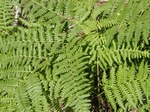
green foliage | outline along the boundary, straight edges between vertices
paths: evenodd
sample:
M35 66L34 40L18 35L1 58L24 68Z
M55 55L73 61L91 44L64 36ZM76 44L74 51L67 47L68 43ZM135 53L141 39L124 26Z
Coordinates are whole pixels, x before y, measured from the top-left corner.
M13 0L0 0L0 72L0 107L1 111L13 112L17 112L21 111L26 112L84 112L89 112L92 106L91 105L90 95L92 94L96 84L98 91L97 96L104 94L114 111L128 111L133 108L141 112L148 111L150 107L150 93L149 84L150 80L149 73L149 60L150 56L149 49L150 23L150 3L146 0L121 0L110 0L106 3L102 4L96 0L89 0L87 1L81 0Z
M8 0L4 0L6 1L0 1L0 29L1 35L4 34L8 34L9 31L12 30L13 26L11 25L14 19L13 16L13 12L12 5L13 7L12 1Z
M143 63L145 62L143 60L139 66L140 67L135 67L133 64L130 66L125 65L127 64L121 65L117 69L113 67L112 67L110 71L110 76L107 76L106 70L104 73L102 82L106 96L116 112L117 108L117 106L118 104L120 108L125 111L130 110L130 109L132 106L136 108L141 111L148 111L149 109L144 106L149 104L149 100L150 92L148 84L150 80L149 75L149 71L147 63Z

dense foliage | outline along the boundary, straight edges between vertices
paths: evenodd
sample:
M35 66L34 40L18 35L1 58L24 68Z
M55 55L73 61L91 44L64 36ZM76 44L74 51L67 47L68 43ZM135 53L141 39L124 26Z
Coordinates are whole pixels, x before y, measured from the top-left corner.
M140 112L148 111L150 107L150 65L149 61L150 55L149 51L150 25L150 2L147 0L108 0L107 2L103 2L100 0L0 0L0 82L0 110L3 112L79 112L102 111L112 111L123 112L132 110L136 110ZM98 104L93 104L96 98Z

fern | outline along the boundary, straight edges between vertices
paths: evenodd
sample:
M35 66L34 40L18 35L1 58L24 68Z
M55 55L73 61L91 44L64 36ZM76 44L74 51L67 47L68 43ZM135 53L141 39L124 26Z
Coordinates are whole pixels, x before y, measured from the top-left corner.
M102 4L96 0L88 1L80 0L30 0L4 1L0 0L0 7L0 72L0 106L1 110L10 112L13 111L60 112L89 112L92 107L90 99L90 95L93 94L94 88L97 88L98 101L100 101L100 95L103 95L111 105L114 111L128 111L132 108L141 111L148 111L150 102L149 99L150 95L149 84L149 60L150 56L149 51L149 37L150 33L149 20L150 12L149 5L149 1L145 0L141 1L129 0L128 2L125 0L110 0ZM99 102L99 112L102 104ZM102 100L106 102L105 98Z
M0 27L1 35L4 34L5 35L9 33L9 30L10 32L13 28L12 24L15 18L12 16L14 15L13 11L14 9L13 2L8 0L4 0L6 1L0 1L0 5L1 3L0 8Z
M76 46L76 39L70 43L67 44L64 50L65 53L64 53L58 57L58 61L57 59L54 66L54 75L58 76L59 74L60 76L60 80L58 80L58 81L62 87L59 90L55 96L56 97L57 95L57 98L59 93L62 98L60 98L60 103L64 103L62 102L66 101L65 107L68 108L73 108L74 111L89 111L86 109L89 105L88 104L84 106L85 103L91 102L86 98L89 96L88 91L91 88L87 87L89 86L88 81L86 78L86 74L83 72L82 71L86 68L84 67L87 63L85 60L85 62L83 61L87 58L83 56L85 55L79 52L81 48L74 47L75 44ZM56 86L58 84L57 82ZM70 97L70 98L68 97L69 95ZM56 68L57 66L57 69L55 69ZM71 49L73 50L70 50ZM81 91L82 90L84 91Z
M136 65L132 65L131 67L127 67L126 65L122 66L119 66L119 69L115 69L117 70L117 73L114 72L115 68L112 68L110 74L110 78L106 79L108 80L107 84L106 81L103 81L103 85L105 89L104 89L107 96L107 97L112 105L115 111L116 111L116 109L117 105L124 110L127 111L128 108L129 110L132 106L134 107L138 110L142 108L145 104L143 103L148 103L148 98L146 102L143 100L145 95L149 97L149 94L143 91L148 87L141 86L141 82L145 83L149 82L149 73L148 71L142 74L140 74L140 76L143 75L143 77L138 78L139 73L143 71L147 69L147 63L143 63L145 62L143 60L140 65L140 67L137 72L136 70L135 72L136 67L137 69ZM129 105L127 106L126 107L126 102ZM108 93L113 95L107 95ZM108 82L113 82L113 84L111 83ZM143 78L146 77L148 78ZM114 78L111 78L112 77Z

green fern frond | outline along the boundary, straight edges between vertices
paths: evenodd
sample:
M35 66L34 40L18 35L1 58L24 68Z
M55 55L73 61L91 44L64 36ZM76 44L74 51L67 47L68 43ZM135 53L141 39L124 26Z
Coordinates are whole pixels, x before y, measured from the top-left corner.
M148 86L144 85L145 84L149 81L148 75L149 73L147 67L147 63L146 63L143 61L142 61L139 67L138 71L136 71L134 70L138 67L136 65L129 67L128 67L124 64L123 66L119 66L119 67L116 72L116 75L114 71L115 69L114 67L113 69L113 73L111 69L110 76L111 77L107 77L107 79L104 77L102 77L106 79L103 79L104 89L104 91L108 100L112 106L115 111L116 109L117 104L118 106L126 111L128 107L129 108L133 107L132 106L138 110L140 107L139 108L140 104L142 108L142 106L146 105L143 103L149 103L143 100L145 95L147 99L149 96L148 90L149 92ZM108 80L109 82L113 82L113 84L111 83L105 83L108 81L104 81L104 80ZM112 92L110 89L108 88L112 88ZM126 106L126 104L128 104L127 108ZM139 76L143 76L139 78ZM146 69L146 72L142 72L145 71ZM146 83L141 83L144 82ZM116 104L115 102L116 100ZM147 100L148 102L148 99Z
M26 82L25 80L26 84L26 90L29 96L32 103L32 108L33 110L39 112L37 111L42 111L42 104L41 106L42 102L41 104L42 98L41 94L42 96L42 90L41 83L38 77L38 74L30 74L32 75L28 76Z
M15 92L15 99L16 103L20 110L25 111L31 111L32 106L31 108L30 104L30 100L29 96L26 91L26 84L22 82L21 81L21 85L20 83Z
M123 85L119 86L119 88L121 92L124 96L124 97L128 103L130 105L134 107L135 108L136 108L136 104L135 104L132 96L131 93L130 94L126 86L127 85L122 84Z
M83 57L85 55L76 51L81 49L76 46L74 46L76 43L77 38L72 41L72 43L67 43L69 44L65 47L65 51L63 51L67 53L63 54L62 54L64 58L62 58L58 60L56 60L56 62L55 66L57 67L56 71L54 71L54 75L58 75L60 76L60 80L58 80L57 84L56 85L58 92L55 92L55 96L57 96L58 97L60 93L61 99L60 97L60 101L62 104L65 100L65 108L66 108L70 107L74 109L72 110L81 111L87 111L90 105L87 103L91 102L86 98L89 96L88 91L91 88L87 87L90 85L86 82L89 81L85 78L86 76L87 75L81 72L86 69L85 68L84 66L85 66L87 62L83 63L80 62L82 62L87 58ZM61 85L61 89L60 86L57 86L58 84ZM61 82L59 83L58 83L59 81ZM70 50L71 49L73 50ZM77 53L79 54L76 54ZM68 97L69 96L71 97ZM87 105L84 105L85 104Z
M112 91L112 92L114 95L115 97L116 95L116 101L119 106L120 107L124 110L126 110L125 105L124 107L124 102L122 102L123 98L122 99L122 94L117 88L116 86ZM115 109L114 108L114 110L115 110Z
M7 20L9 20L9 18L8 17L11 17L10 15L11 15L13 12L12 12L12 9L11 10L13 4L12 4L12 1L8 1L9 0L3 1L3 2L1 1L1 14L4 14L0 16L4 17L4 18L1 18L3 21L5 25L5 22L7 22ZM2 12L3 12L3 13ZM2 22L2 21L1 22ZM2 24L2 23L1 23Z
M4 0L6 1L0 1L0 31L1 33L7 35L5 34L11 33L8 31L10 31L15 27L12 25L15 19L13 15L15 15L14 11L15 9L15 5L14 7L12 1L8 0Z
M96 0L89 0L87 1L81 0L27 0L15 1L1 0L0 3L0 55L0 107L1 111L14 112L18 111L55 112L89 112L91 108L90 96L91 94L91 88L96 85L91 85L91 82L98 83L99 87L95 87L104 91L107 100L115 111L128 111L133 107L139 111L148 111L150 102L150 93L149 62L148 60L150 56L148 42L149 44L150 26L149 16L150 17L149 1L145 0L127 0L109 0L103 4ZM16 16L18 6L21 14ZM94 79L100 79L97 81Z
M148 12L150 12L148 6L145 1L136 2L131 0L126 3L125 4L125 0L121 0L123 1L109 1L106 5L103 6L107 6L107 5L112 3L113 2L116 4L114 6L114 4L108 7L101 15L102 16L100 20L99 21L98 28L101 30L108 28L107 29L106 33L103 34L107 36L107 46L108 46L112 43L112 39L113 39L117 38L118 42L116 43L120 43L117 45L120 46L122 42L126 42L128 47L131 47L130 43L133 38L135 43L135 47L141 40L144 40L146 44L148 44L149 28L149 23L146 23L149 21L144 21L141 19L140 18L146 17L146 19L149 15ZM140 27L136 26L136 24L140 25ZM110 12L112 12L113 15L112 16ZM105 19L105 15L108 15L107 16ZM111 19L111 21L109 21L110 17ZM142 35L142 38L139 36ZM107 14L107 10L109 13ZM145 9L145 4L146 6L146 8ZM108 19L108 22L107 20Z
M106 86L105 85L104 90L106 94L105 93L107 100L108 98L108 103L109 101L111 105L115 112L117 109L115 101L112 91L112 89L115 89L113 88L110 89L110 87Z
M137 98L138 98L140 103L143 104L142 99L143 99L141 91L142 91L140 86L139 82L135 81L134 81L133 85L134 83L135 92L137 96Z

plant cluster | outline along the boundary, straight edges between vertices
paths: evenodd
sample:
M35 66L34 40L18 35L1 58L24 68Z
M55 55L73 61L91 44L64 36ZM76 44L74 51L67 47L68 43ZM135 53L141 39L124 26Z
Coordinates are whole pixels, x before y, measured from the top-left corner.
M149 50L150 32L150 2L147 0L110 0L103 2L99 0L0 0L0 110L3 112L88 112L93 111L93 102L91 97L94 96L98 102L98 111L105 111L108 107L104 109L104 105L110 105L108 108L115 112L124 112L129 111L132 109L142 112L148 111L150 107L150 64L149 60L150 56Z

